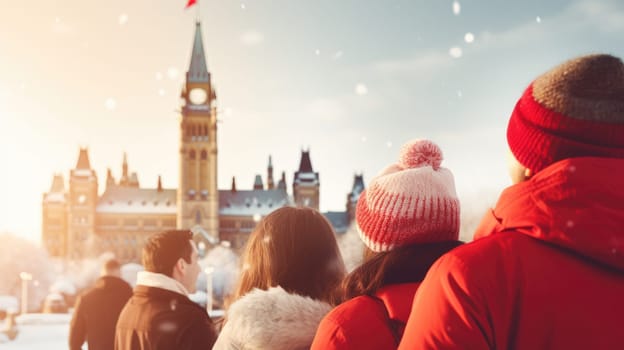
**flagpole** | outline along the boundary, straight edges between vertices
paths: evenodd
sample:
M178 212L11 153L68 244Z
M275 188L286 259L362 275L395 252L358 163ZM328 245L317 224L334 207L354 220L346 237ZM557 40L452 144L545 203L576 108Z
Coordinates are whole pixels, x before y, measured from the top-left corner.
M201 1L199 0L197 0L197 7L196 18L196 22L200 22L200 15Z

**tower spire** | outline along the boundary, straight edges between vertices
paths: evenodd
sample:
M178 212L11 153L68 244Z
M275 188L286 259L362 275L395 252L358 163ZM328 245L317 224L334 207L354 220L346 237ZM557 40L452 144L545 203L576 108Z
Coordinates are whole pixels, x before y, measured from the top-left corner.
M122 177L124 178L128 178L128 169L127 154L125 151L123 154L122 172Z
M274 189L275 185L274 184L273 173L273 169L272 158L270 154L269 156L269 160L267 170L267 189L270 190Z
M76 169L91 169L91 168L88 155L88 149L86 148L80 148L79 157L76 165Z
M189 69L187 73L186 81L189 83L210 83L210 75L208 71L204 49L203 44L201 29L201 24L199 20L196 23L195 37L194 41Z

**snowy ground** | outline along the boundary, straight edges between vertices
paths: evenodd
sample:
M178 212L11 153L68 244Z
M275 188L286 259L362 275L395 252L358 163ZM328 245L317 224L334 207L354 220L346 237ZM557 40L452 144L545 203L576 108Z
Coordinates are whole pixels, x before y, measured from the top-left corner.
M28 318L18 319L19 329L19 333L17 337L14 341L3 343L0 342L0 349L5 350L60 350L68 348L67 341L69 326L70 314L56 315L28 314Z
M6 342L6 338L0 333L0 350L62 350L68 348L67 342L69 330L69 323L71 318L71 314L29 314L24 316L19 316L17 320L19 327L19 334L15 340ZM215 310L210 313L213 318L223 317L223 310ZM82 348L87 348L86 343Z

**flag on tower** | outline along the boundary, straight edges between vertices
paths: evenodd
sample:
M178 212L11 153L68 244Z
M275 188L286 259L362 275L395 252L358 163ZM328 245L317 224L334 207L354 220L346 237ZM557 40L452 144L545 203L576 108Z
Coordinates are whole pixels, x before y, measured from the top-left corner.
M196 4L197 0L188 0L187 4L185 8L186 9Z

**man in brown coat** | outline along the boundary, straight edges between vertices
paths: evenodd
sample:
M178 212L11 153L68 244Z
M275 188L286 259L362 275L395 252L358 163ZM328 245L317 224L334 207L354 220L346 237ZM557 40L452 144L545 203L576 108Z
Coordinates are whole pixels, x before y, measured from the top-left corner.
M113 348L115 333L115 326L120 312L132 294L131 286L120 278L120 263L114 259L110 259L103 265L101 276L93 287L79 297L76 303L70 325L69 342L70 350L77 350L82 349L83 342L87 341L89 350L109 350Z
M197 279L200 269L198 262L198 251L193 241L191 231L178 231L162 232L151 237L143 248L142 261L146 271L138 272L137 283L132 296L122 311L116 327L115 350L154 350L177 349L182 350L211 349L216 339L216 333L206 310L190 300L187 294L195 292Z

